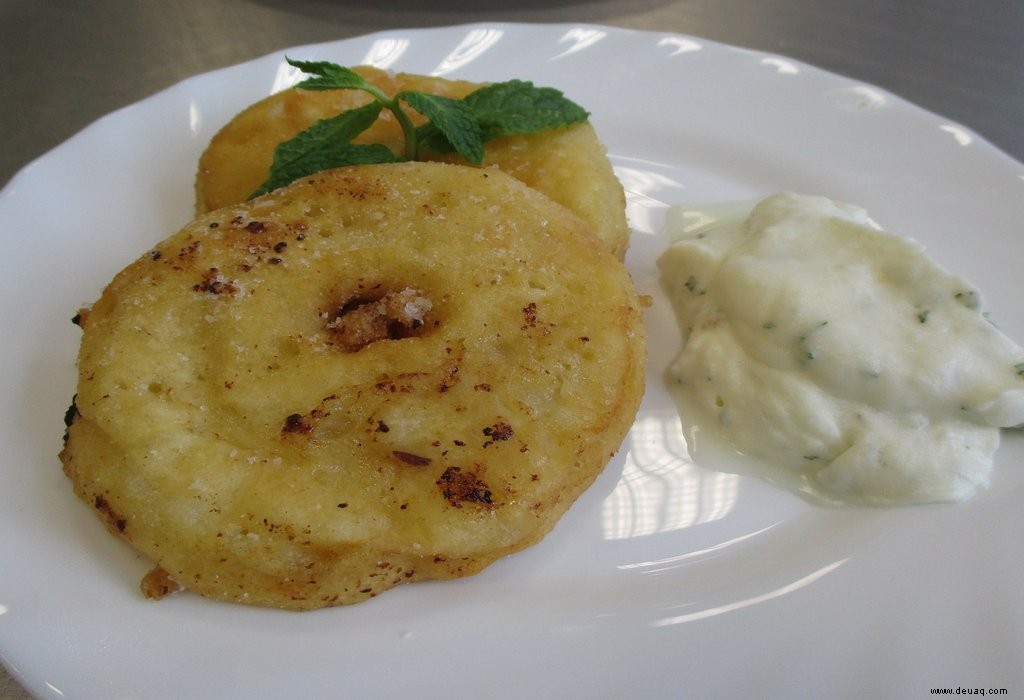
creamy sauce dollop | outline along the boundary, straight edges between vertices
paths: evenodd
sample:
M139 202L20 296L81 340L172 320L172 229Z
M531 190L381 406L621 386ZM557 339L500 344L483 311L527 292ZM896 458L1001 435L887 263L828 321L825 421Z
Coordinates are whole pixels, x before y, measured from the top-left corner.
M918 242L880 230L863 209L821 197L784 193L768 197L723 223L719 215L707 226L694 225L682 207L670 209L665 230L672 243L657 262L683 334L683 348L669 369L669 380L737 450L763 460L806 491L833 502L887 505L965 500L989 484L1001 429L1024 425L1024 351L983 316L979 290L931 261Z

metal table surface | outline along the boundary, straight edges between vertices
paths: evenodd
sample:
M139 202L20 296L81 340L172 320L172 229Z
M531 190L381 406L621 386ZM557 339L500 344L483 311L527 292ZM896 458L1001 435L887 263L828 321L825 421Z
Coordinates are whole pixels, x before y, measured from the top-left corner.
M446 0L429 3L393 0L376 10L370 3L347 0L94 0L85 4L68 0L0 0L0 132L4 135L0 158L0 183L6 183L20 169L107 112L132 103L191 75L231 65L288 46L340 39L388 28L441 26L475 21L580 22L688 34L783 55L882 87L970 129L1019 161L1024 157L1024 3L1006 0L715 0L497 0L484 4ZM0 700L29 697L6 670L0 669Z

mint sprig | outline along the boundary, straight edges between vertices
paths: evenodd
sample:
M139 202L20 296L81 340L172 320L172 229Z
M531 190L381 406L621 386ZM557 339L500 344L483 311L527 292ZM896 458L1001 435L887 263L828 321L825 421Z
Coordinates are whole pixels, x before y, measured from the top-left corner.
M484 161L484 143L498 137L536 132L585 122L590 114L554 88L538 88L528 81L515 80L484 86L460 100L418 91L402 91L393 96L388 95L351 69L333 63L320 61L299 61L286 58L289 64L313 76L299 83L297 88L313 90L355 89L368 93L373 99L370 103L317 122L291 139L276 146L268 178L249 198L255 197L322 170L351 165L419 160L422 148L439 153L457 153L470 163L479 165ZM405 149L399 155L383 144L357 144L352 141L369 128L385 108L393 113L403 132ZM426 122L416 128L405 107L425 116Z

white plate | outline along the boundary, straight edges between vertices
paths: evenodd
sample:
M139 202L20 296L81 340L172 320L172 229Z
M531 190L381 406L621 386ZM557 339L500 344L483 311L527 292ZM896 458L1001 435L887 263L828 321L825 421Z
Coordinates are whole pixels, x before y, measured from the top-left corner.
M1024 562L1019 541L1024 528L1024 439L1006 436L991 490L964 505L883 510L818 508L762 482L693 465L661 377L680 340L652 264L664 246L658 232L666 204L753 197L784 189L815 192L866 206L884 226L924 240L934 256L986 289L993 317L1013 338L1024 339L1024 313L1019 294L1024 168L963 129L877 89L782 58L682 36L573 25L487 25L385 33L289 51L290 56L487 80L521 77L560 88L587 107L630 194L629 213L635 232L629 263L642 290L656 299L647 316L652 341L648 396L623 451L544 542L469 579L402 587L358 606L298 614L220 604L183 594L155 604L141 599L136 584L149 565L106 533L88 507L76 501L58 463L63 414L74 389L78 331L68 320L80 304L95 299L112 274L190 218L195 160L215 130L246 105L294 79L279 54L191 79L99 121L22 171L0 195L3 389L0 480L0 645L3 662L34 694L57 698L193 698L426 696L559 697L926 696L932 687L1024 688Z

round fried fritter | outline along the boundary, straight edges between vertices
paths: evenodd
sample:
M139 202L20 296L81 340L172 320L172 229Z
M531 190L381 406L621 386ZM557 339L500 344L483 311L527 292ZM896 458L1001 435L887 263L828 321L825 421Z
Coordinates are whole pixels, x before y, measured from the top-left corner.
M569 127L496 139L486 143L484 165L497 166L575 212L584 219L619 258L624 258L629 238L623 189L591 124L585 123ZM367 103L372 98L358 90L311 91L293 88L272 95L245 109L215 135L200 159L196 183L197 213L202 213L244 201L266 180L276 146L320 120ZM479 83L403 73L394 74L363 65L353 70L390 95L409 89L460 99L483 85ZM404 148L402 130L386 109L376 123L355 140L359 143L383 143L399 154ZM425 154L426 159L464 163L458 155ZM410 110L410 115L417 123L421 118Z
M108 527L158 563L143 588L157 596L177 585L212 598L293 609L355 603L400 583L469 575L543 537L616 452L635 415L644 385L645 345L638 297L625 268L573 213L501 171L435 163L406 163L330 170L242 205L217 210L195 221L118 274L91 308L83 312L77 408L61 458L79 496L95 508Z

